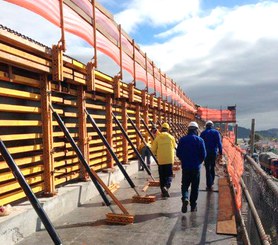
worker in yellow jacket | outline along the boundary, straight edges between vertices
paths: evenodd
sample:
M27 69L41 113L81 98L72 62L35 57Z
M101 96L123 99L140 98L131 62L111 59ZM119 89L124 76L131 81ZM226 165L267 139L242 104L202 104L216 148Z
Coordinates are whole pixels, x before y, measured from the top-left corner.
M168 197L170 196L168 191L171 185L172 177L173 175L172 166L174 162L174 152L176 147L176 143L174 137L170 134L169 133L170 127L168 123L163 123L162 125L161 134L157 135L152 144L152 148L151 149L154 154L157 158L158 162L158 167L160 182L160 186L162 194L162 197Z

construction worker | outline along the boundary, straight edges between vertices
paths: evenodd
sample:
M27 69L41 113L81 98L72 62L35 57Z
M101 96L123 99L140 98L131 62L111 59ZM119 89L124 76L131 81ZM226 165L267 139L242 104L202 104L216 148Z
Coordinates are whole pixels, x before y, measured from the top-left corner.
M142 140L140 145L138 149L140 153L143 160L146 161L148 168L150 168L151 160L151 155L150 151L151 145L147 142L149 142L149 137L148 133L145 133L143 136L145 141L147 145L146 146ZM140 160L138 163L138 169L139 171L143 171L144 170L143 166L140 164Z
M212 190L212 187L214 183L215 175L215 166L216 160L218 153L222 158L222 148L221 137L220 132L213 128L214 123L210 120L206 122L206 129L201 133L200 137L204 140L207 153L207 155L205 159L206 177L206 182L207 190Z
M156 137L156 136L160 134L160 133L156 126L154 124L151 129L151 132L154 137L155 139Z
M152 144L152 148L151 149L153 153L157 156L158 164L158 168L160 181L161 195L163 197L168 197L170 196L168 191L171 185L172 177L173 175L172 166L174 162L174 152L176 145L175 140L173 136L169 134L169 131L170 127L168 123L163 123L162 126L161 133L157 135Z
M198 131L199 127L196 122L190 122L188 126L188 131L187 135L180 138L176 152L177 157L180 159L182 167L182 183L181 187L182 197L182 212L186 214L189 202L191 207L191 212L197 211L197 202L199 189L200 177L200 173L201 165L204 160L206 156L206 151L204 142L202 138L198 136ZM190 185L191 185L190 201L189 198L189 194L188 190Z

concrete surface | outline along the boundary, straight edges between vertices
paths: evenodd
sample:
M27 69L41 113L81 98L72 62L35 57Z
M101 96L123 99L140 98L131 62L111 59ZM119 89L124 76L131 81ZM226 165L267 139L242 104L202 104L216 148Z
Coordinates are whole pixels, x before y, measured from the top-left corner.
M97 196L83 203L80 203L77 208L68 213L65 205L56 211L66 214L55 220L54 225L64 245L109 245L123 245L132 244L136 245L159 244L218 244L241 244L239 236L220 235L216 234L216 229L218 202L218 198L217 185L212 193L205 190L205 170L203 165L202 169L200 189L197 207L199 211L191 213L190 211L185 214L181 213L181 196L180 191L181 175L181 171L175 171L176 176L173 180L173 184L170 190L171 198L165 199L160 197L160 191L159 187L149 187L146 194L154 194L157 198L156 202L149 204L132 203L131 198L135 193L125 180L120 183L120 189L115 192L115 194L129 212L131 214L135 215L135 220L134 224L126 225L109 225L105 223L105 214L112 212L109 208L102 205L101 197ZM48 245L53 243L49 235L45 230L41 230L25 238L18 244L23 245L29 245L33 244ZM138 172L130 176L139 190L143 195L142 189L148 178L147 172ZM153 177L158 178L157 165L152 165ZM117 212L117 207L113 206Z

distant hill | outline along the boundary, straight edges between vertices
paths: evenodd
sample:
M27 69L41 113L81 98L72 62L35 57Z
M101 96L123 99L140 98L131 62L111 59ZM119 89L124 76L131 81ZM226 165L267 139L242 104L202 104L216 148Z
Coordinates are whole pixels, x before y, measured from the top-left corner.
M238 138L249 138L250 136L250 134L251 130L243 127L238 126Z
M271 129L259 131L255 131L263 137L268 138L278 138L278 128L275 128Z
M256 133L263 137L264 138L278 138L278 128L274 128L272 129L256 131ZM249 138L251 130L243 127L238 126L238 138Z

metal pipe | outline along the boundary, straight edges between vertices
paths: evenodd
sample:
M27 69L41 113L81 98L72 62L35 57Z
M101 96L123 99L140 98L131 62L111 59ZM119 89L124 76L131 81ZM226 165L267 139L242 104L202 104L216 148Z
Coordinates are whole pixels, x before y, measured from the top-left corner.
M140 119L143 124L145 128L146 129L153 140L155 139L154 136L146 124L144 120L140 117Z
M132 126L135 130L136 132L139 136L144 144L148 149L151 155L155 161L157 165L159 165L158 161L156 157L153 153L150 148L145 141L143 136L142 135L139 130L129 116L127 114L128 119L130 122Z
M258 163L255 162L250 156L246 155L245 156L245 157L247 160L252 166L255 170L265 181L267 185L273 192L275 196L278 196L278 186L273 182L272 178L268 175L259 167Z
M250 195L249 192L246 187L244 182L242 178L240 180L241 185L248 203L251 210L251 212L255 220L256 225L258 229L259 234L262 242L264 245L270 245L269 237L265 232L259 216L257 212L256 208Z
M1 154L7 163L12 172L14 176L18 181L20 185L30 202L36 212L44 225L51 238L56 245L58 245L62 244L62 242L60 238L56 232L55 229L41 205L40 203L34 194L32 190L26 181L23 175L5 146L5 145L1 139L0 140L0 150Z
M124 136L128 141L132 148L139 160L142 165L149 175L151 176L152 180L155 180L151 173L150 169L147 166L145 162L136 148L125 131L121 124L114 114L113 112L112 115L116 123L119 127L121 131Z
M62 120L58 114L54 109L50 103L49 105L53 113L54 118L55 118L58 123L58 124L64 133L65 135L72 147L75 151L80 161L83 165L88 173L90 177L104 201L107 206L111 208L111 204L104 192L102 188L98 182L96 177L93 174L91 170L89 165L85 159L82 153L74 141L68 130L65 126Z
M105 137L102 134L99 128L96 124L95 120L94 120L86 109L85 110L86 115L87 113L87 117L89 121L92 125L96 131L98 135L101 139L104 144L115 161L120 170L123 174L124 176L127 180L129 184L132 188L135 188L135 185L127 173L125 169L122 165L115 153L113 151L110 145L107 141Z

